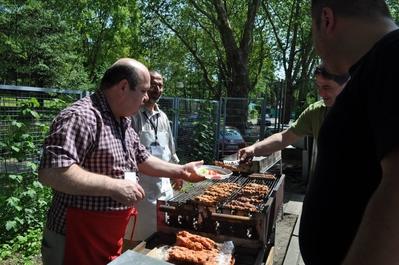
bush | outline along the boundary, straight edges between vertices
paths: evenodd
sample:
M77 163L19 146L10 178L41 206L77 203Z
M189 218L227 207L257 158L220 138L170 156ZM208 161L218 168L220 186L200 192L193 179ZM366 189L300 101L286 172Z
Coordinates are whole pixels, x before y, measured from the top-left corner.
M0 142L0 146L3 151L1 159L6 165L13 165L18 166L18 170L6 170L0 174L0 180L2 188L0 195L0 208L3 212L0 216L0 242L2 242L0 249L0 261L13 258L18 255L18 260L16 264L35 264L35 257L40 254L41 240L42 230L44 226L49 203L52 196L51 189L42 185L38 180L38 163L34 161L29 162L30 158L39 156L40 152L33 142L33 139L29 132L31 126L39 126L43 133L43 139L48 130L48 126L37 122L41 116L33 109L40 105L33 97L30 101L21 103L18 120L12 120L8 118L12 125L12 130L7 134L4 142Z

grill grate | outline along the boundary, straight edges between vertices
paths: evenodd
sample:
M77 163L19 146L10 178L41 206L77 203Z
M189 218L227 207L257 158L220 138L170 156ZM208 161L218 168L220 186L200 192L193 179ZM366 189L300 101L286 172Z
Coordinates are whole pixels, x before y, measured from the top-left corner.
M280 208L280 201L284 180L284 175L276 175L276 180L254 179L250 179L245 175L235 175L223 180L206 180L202 182L196 183L188 190L177 195L167 201L158 200L157 205L159 210L157 216L157 233L164 235L175 235L176 231L186 230L193 233L205 236L222 241L232 240L236 246L254 249L259 249L265 247L269 242L275 221L276 210ZM256 209L252 206L247 208L241 207L234 209L223 206L229 201L237 196L240 191L249 183L263 184L269 186L269 192L261 197L260 203L254 204ZM228 197L218 204L202 204L195 200L195 196L202 195L208 187L217 183L234 183L239 185L238 189L230 193Z
M232 183L239 184L240 188L232 192L230 196L223 201L216 204L216 211L220 212L224 205L235 198L237 194L246 185L250 183L254 183L263 185L267 185L269 187L269 191L263 199L264 203L257 204L258 212L262 212L264 210L266 201L267 201L278 182L279 178L277 175L276 180L271 180L249 179L244 176L234 176L234 175L226 179L220 180L208 180L197 183L191 188L188 191L180 193L167 201L168 205L196 204L194 200L196 196L202 195L207 188L217 183Z

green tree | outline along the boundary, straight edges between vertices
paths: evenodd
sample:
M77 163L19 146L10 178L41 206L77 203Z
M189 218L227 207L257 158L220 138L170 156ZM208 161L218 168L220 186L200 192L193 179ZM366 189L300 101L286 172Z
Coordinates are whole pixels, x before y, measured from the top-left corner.
M309 13L310 8L308 1L298 0L271 0L262 2L262 10L265 17L269 22L270 32L273 36L270 44L273 50L273 57L278 68L282 69L285 88L283 107L284 112L283 123L289 122L292 109L296 109L295 102L302 101L311 88L307 87L309 79L313 77L313 72L317 59L313 46L311 34L311 21Z
M159 26L154 31L161 37L172 35L178 38L183 46L190 52L191 56L187 58L180 58L182 63L186 65L186 69L193 70L192 75L197 74L196 78L203 81L198 83L197 91L204 91L199 88L206 86L213 99L217 99L222 96L235 97L247 97L261 78L271 77L273 72L271 68L272 64L266 64L271 57L265 41L265 24L258 16L261 0L248 1L226 1L216 0L208 1L204 0L198 1L191 0L187 1L153 1L143 3L144 17L149 24ZM243 104L243 106L236 109L243 115L237 115L241 120L241 129L245 128L248 104ZM264 70L264 65L268 65L268 73ZM183 83L182 89L194 86L187 86ZM202 97L208 93L204 92ZM163 60L160 56L158 60Z
M266 59L270 59L270 54L266 44L263 30L265 26L259 19L257 15L259 7L261 1L246 2L242 1L229 2L215 1L154 1L143 3L145 20L152 26L152 35L152 42L155 43L157 38L160 45L152 45L156 49L166 42L161 41L171 35L178 38L180 42L190 53L195 62L189 60L179 61L194 69L202 72L201 77L215 98L222 96L237 97L247 97L252 88L256 86ZM158 60L153 55L152 60ZM249 69L248 65L254 66Z
M396 0L388 0L386 1L389 7L394 20L398 26L399 24L399 2Z
M5 1L0 7L0 43L0 56L2 63L0 66L0 82L6 84L39 87L54 87L66 89L70 82L77 84L76 89L84 89L84 86L79 85L86 82L84 70L78 67L80 73L76 73L76 57L73 52L69 49L69 44L73 39L66 25L53 10L45 8L40 1ZM72 80L67 82L64 80Z
M89 79L93 89L97 88L96 83L98 83L106 69L119 58L124 57L131 57L142 60L142 53L143 47L138 34L138 27L140 20L140 14L137 8L136 1L123 0L119 1L91 0L73 1L53 0L45 1L49 7L57 10L58 15L63 19L78 40L70 44L76 53L81 57L81 61L83 68L87 71Z

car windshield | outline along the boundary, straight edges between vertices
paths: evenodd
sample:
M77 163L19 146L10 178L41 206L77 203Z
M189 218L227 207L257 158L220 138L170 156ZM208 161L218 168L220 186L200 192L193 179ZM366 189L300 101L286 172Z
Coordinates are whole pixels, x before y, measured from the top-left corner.
M238 129L233 128L229 128L225 127L224 130L222 127L220 130L220 138L223 139L223 135L224 133L224 138L228 140L241 140L242 138L242 137Z
M192 122L196 121L199 117L199 115L195 114L193 115L191 115L186 118L186 121L191 122Z

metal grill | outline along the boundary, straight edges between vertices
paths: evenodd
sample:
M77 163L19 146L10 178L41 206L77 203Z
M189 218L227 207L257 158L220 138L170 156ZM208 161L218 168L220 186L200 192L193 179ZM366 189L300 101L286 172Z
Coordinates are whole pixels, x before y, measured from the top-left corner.
M236 198L237 194L249 183L254 183L263 185L267 185L269 187L269 191L263 199L265 203L258 205L259 212L263 212L266 202L278 182L278 178L275 180L259 180L249 179L245 177L237 176L233 176L229 178L222 180L214 180L204 181L196 184L189 192L181 193L172 198L165 204L174 206L178 208L184 207L183 204L198 205L194 200L195 196L202 195L207 188L217 183L236 183L241 187L232 192L230 196L223 201L216 203L215 208L216 208L215 212L220 212L221 210L227 203Z
M218 181L214 180L209 180L194 184L194 185L189 191L179 194L167 201L158 201L157 230L158 234L173 236L177 231L186 230L201 235L221 241L232 240L236 246L247 247L257 249L262 249L269 241L269 237L274 225L276 206L275 197L281 183L284 178L283 175L276 177L276 180L271 180L249 179L242 175L237 176L233 175L230 178ZM258 211L240 210L232 210L225 207L228 202L234 199L245 186L250 183L266 185L269 187L269 192L265 194L261 203L256 204ZM206 189L217 183L237 183L239 187L223 200L215 204L209 205L203 205L195 201L195 196L202 195Z

